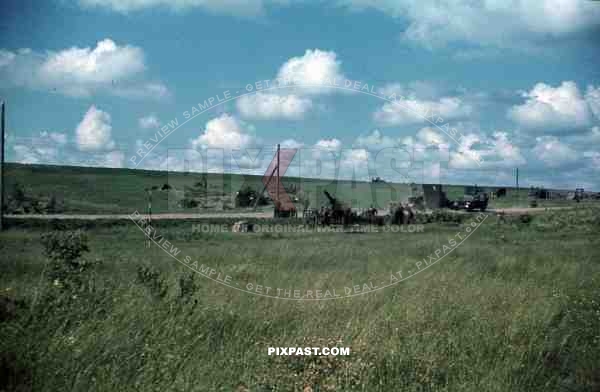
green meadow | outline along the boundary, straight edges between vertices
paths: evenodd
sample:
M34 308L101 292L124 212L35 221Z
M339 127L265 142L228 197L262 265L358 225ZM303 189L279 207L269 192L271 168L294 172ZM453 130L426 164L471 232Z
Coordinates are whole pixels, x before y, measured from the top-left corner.
M9 222L12 226L0 234L0 288L3 310L0 326L1 390L14 391L531 391L597 391L600 387L600 283L599 210L582 207L571 211L519 217L488 217L470 237L437 263L406 280L382 290L322 301L280 299L254 295L234 288L235 282L303 289L339 288L387 279L391 271L410 269L468 226L469 220L425 223L422 232L335 233L274 233L193 232L193 222L160 222L156 229L184 254L231 277L232 287L210 280L178 263L156 245L146 249L142 232L130 222ZM72 265L60 258L54 270L44 243L47 232L81 230L89 248ZM350 356L268 356L267 347L350 347Z
M258 192L263 189L262 176L231 174L207 174L82 167L8 164L5 175L7 196L12 199L16 187L21 188L27 197L37 200L46 201L51 197L55 197L62 213L103 214L118 213L129 214L136 210L143 211L147 204L147 189L152 191L152 212L189 212L198 213L222 210L236 210L235 201L236 192L247 186ZM407 201L408 197L415 194L410 184L380 183L340 180L330 180L284 177L283 182L290 195L298 198L297 206L301 209L305 204L317 209L328 202L322 191L326 190L342 201L355 208L368 208L372 205L383 209L387 208L390 202ZM528 207L527 189L516 190L507 187L507 197L489 201L491 207ZM450 199L462 198L464 194L464 185L444 185L443 189ZM562 205L566 203L541 201L540 205ZM182 202L193 199L199 202L191 206ZM497 187L484 187L488 192L495 191ZM161 190L166 183L170 190ZM258 206L267 209L273 206Z

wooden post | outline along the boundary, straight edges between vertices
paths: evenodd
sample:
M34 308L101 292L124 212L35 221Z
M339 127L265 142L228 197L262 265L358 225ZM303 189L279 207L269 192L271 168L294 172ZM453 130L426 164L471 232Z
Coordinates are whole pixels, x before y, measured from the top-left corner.
M0 230L3 230L4 226L3 216L4 212L4 165L5 157L4 153L5 149L4 147L5 137L5 103L3 100L1 104L0 125Z

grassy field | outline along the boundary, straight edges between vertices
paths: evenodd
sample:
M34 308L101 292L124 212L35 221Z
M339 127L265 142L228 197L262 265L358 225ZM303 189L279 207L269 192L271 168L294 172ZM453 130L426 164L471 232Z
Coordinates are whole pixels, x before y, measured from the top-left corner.
M203 179L203 175L196 173L171 173L156 171L60 166L8 164L6 171L6 191L10 199L18 183L28 198L46 201L54 195L60 206L60 212L95 214L120 213L129 214L136 210L143 211L147 203L146 189L153 189L153 209L154 213L167 212L193 212L198 213L217 210L235 210L235 193L244 186L249 186L258 191L263 188L261 176L245 176L234 174L205 174L206 187L201 189L197 186ZM372 205L387 209L389 201L406 201L413 193L410 185L293 178L284 178L285 187L294 186L301 201L306 200L311 207L319 207L327 203L322 190L327 190L353 207L367 208ZM507 187L507 197L489 201L491 208L528 207L527 189L516 190ZM464 194L464 187L459 185L444 185L444 190L450 199L461 199ZM574 205L572 201L540 201L539 206ZM200 200L200 206L192 207L181 206L182 199L193 199ZM169 191L159 191L166 184L173 188ZM488 187L486 191L495 191L496 187Z
M361 296L323 301L294 301L260 297L212 282L180 265L157 247L144 248L142 233L132 224L84 224L90 250L81 257L92 265L84 272L73 271L61 281L50 278L40 237L51 229L74 229L50 223L14 227L0 234L0 286L3 304L15 304L16 310L4 314L0 324L1 390L42 391L380 391L598 391L600 387L600 250L597 233L600 229L599 211L581 208L574 211L529 217L489 218L463 244L427 270L395 286ZM446 243L469 223L429 223L419 233L191 233L191 223L162 222L159 231L185 254L232 276L233 282L252 282L279 287L325 289L370 281L418 262ZM351 347L350 357L267 356L268 346L323 346Z

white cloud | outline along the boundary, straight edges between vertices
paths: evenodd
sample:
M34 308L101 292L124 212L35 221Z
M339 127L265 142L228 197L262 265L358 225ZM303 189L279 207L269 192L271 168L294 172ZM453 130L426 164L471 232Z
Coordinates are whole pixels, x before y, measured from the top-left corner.
M6 66L10 64L15 60L16 54L6 50L0 49L0 67Z
M424 127L417 132L416 139L422 143L426 145L447 145L446 137L436 130L430 127Z
M341 71L341 61L338 60L335 52L316 49L312 50L307 50L303 56L292 58L282 65L276 78L287 83L291 82L295 85L307 84L311 87L303 87L301 91L311 94L316 94L333 91L333 89L327 87L336 82L341 84L344 77Z
M258 157L254 158L256 159L251 159L248 155L244 155L238 159L235 160L235 165L240 169L257 169L263 166L263 161Z
M279 3L284 1L252 0L79 0L80 4L85 7L100 7L121 13L128 13L156 7L163 8L167 8L178 12L196 8L200 8L210 12L245 16L260 15L264 13L267 3Z
M531 91L522 94L526 99L525 104L513 106L509 109L508 116L525 130L551 132L574 130L581 130L590 126L594 120L594 113L600 109L599 91L590 86L584 98L574 81L566 81L556 88L543 83L536 84Z
M288 95L280 95L257 92L257 93L243 96L237 100L237 108L241 115L246 118L259 119L302 119L305 113L309 111L312 107L312 100L292 94Z
M207 122L203 133L194 140L190 141L194 148L210 147L219 148L240 148L248 146L254 142L254 138L249 133L254 128L233 116L226 114L222 115Z
M600 152L596 151L587 151L582 155L587 159L589 159L591 166L594 170L600 170Z
M550 37L555 38L584 31L600 25L600 7L596 2L584 0L514 0L510 1L496 0L479 1L465 0L418 1L406 0L340 0L341 4L357 9L373 8L408 22L408 26L401 35L406 40L430 48L442 47L452 42L462 42L479 46L488 46L504 48L511 47L528 47L535 46L536 41Z
M589 85L586 90L585 99L589 106L592 111L597 118L600 119L600 86L596 87Z
M298 149L303 147L305 145L301 142L297 141L293 139L287 139L280 143L281 148Z
M595 126L587 133L581 135L581 143L582 145L587 147L596 145L600 145L600 128L599 126Z
M138 119L138 124L140 128L144 129L159 128L160 126L160 122L156 115L154 114L149 114L149 115L142 117Z
M312 99L307 96L329 93L335 90L329 86L343 84L344 76L341 71L341 61L339 61L335 52L316 49L312 50L308 49L303 56L292 57L281 66L272 84L273 92L264 92L258 91L254 94L244 96L237 100L237 108L242 117L252 119L281 119L298 120L303 118L306 113L314 107Z
M346 155L347 160L355 162L364 162L368 161L369 157L369 152L365 149L352 149L348 155Z
M119 168L123 167L124 159L125 161L125 156L123 152L119 151L112 151L107 153L102 157L103 159L98 162L100 166L108 167Z
M356 140L354 144L359 147L364 147L368 149L380 149L392 147L396 146L400 142L390 137L383 135L379 130L375 129L371 133L364 136L359 136Z
M143 75L146 68L144 54L141 48L130 45L119 45L107 38L98 42L95 47L73 47L58 51L35 52L30 49L22 49L12 52L4 50L0 50L0 79L7 83L39 90L46 90L76 97L87 97L99 92L123 96L144 97L163 97L168 95L168 89L159 82L148 82L143 80Z
M342 146L342 144L340 140L333 138L331 139L322 139L318 141L315 143L314 148L321 150L324 150L336 152L340 150Z
M125 98L138 99L145 99L160 100L171 96L171 93L167 87L160 82L145 82L141 83L127 85L115 85L110 91L111 94Z
M67 83L80 85L102 83L109 83L115 80L125 79L144 70L144 57L141 49L133 46L118 46L110 38L98 42L95 48L79 48L75 47L58 52L50 54L41 66L40 71L45 80L63 80Z
M556 168L575 163L580 158L578 153L568 145L562 142L557 138L553 136L545 136L536 138L537 143L532 151L538 159L541 161L547 166L551 168Z
M114 146L114 142L111 135L112 130L111 121L111 117L108 113L98 109L92 105L85 114L84 117L77 127L75 132L78 148L82 151L95 151L112 149Z
M465 102L460 97L444 97L437 100L399 99L394 102L387 102L374 113L374 120L381 125L388 126L415 124L426 122L433 115L441 117L444 121L467 117L472 113L473 109L471 105Z
M58 154L58 149L54 146L28 145L18 144L12 147L15 153L15 160L20 163L31 164L46 163L44 164L52 163L56 163Z
M55 132L51 132L43 131L41 132L40 133L40 138L48 138L53 142L57 144L62 145L66 144L67 140L67 136L65 133Z
M28 138L26 144L24 139L20 138L13 147L15 155L15 161L20 163L35 164L41 163L48 164L54 164L59 163L61 150L60 150L67 142L67 137L66 133L42 131L38 136Z
M447 89L440 85L429 81L417 80L405 84L394 82L395 83L390 83L379 89L379 94L386 97L394 96L399 97L403 96L409 99L416 99L416 97L420 97L421 99L430 100L436 99L442 97L447 91Z
M456 150L450 153L449 167L455 169L499 169L512 168L526 164L526 160L519 147L510 141L507 132L498 131L493 133L491 137L471 133L463 136L459 139L460 144Z
M125 155L122 151L116 150L110 151L94 151L77 154L72 154L66 157L66 163L71 165L91 167L101 167L120 168L124 167Z

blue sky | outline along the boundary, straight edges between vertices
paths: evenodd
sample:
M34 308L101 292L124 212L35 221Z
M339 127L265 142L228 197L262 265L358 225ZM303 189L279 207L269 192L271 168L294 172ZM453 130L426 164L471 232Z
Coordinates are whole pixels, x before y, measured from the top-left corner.
M22 162L182 170L185 162L207 156L205 163L191 163L197 170L224 170L222 160L211 150L222 149L235 160L225 170L262 174L277 143L306 149L290 173L312 176L368 177L375 174L394 180L399 170L390 170L390 160L378 161L378 152L401 158L405 178L435 182L513 184L513 168L520 167L522 184L600 189L600 3L585 0L439 1L377 0L303 1L281 0L98 0L8 1L0 18L0 96L8 102L7 159ZM184 112L207 99L229 92L234 98L246 92L246 85L279 78L290 82L283 88L267 90L215 105L178 128L158 144L157 132L174 120L184 123ZM331 80L366 83L376 96L327 87ZM458 131L452 138L444 132L443 123ZM430 123L432 114L443 121Z

